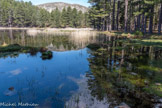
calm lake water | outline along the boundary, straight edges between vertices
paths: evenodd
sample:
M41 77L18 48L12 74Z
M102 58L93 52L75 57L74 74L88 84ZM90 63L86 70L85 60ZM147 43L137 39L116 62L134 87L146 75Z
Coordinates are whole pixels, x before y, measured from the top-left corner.
M40 52L33 54L16 52L4 55L3 52L0 52L0 102L16 103L20 102L25 103L32 103L39 104L38 108L48 107L49 108L65 108L63 107L72 108L103 108L114 107L124 103L133 108L145 108L160 107L162 95L162 51L161 44L157 44L117 37L119 36L111 37L88 31L66 32L57 32L37 30L4 30L0 32L0 45L5 44L18 44L22 46L39 47L45 47L53 53L53 58L46 60L42 60Z

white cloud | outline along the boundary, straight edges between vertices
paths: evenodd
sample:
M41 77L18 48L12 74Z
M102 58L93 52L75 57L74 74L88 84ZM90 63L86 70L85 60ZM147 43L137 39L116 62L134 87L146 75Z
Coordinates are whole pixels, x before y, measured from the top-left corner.
M23 72L22 71L21 69L17 69L9 72L12 74L10 75L14 76L18 75Z
M74 78L72 77L68 77L68 79L73 81L78 84L79 88L79 89L76 93L75 92L72 96L66 103L66 107L69 108L87 108L85 107L92 108L108 108L110 103L108 103L108 97L107 99L106 95L102 101L99 100L95 97L91 95L91 90L88 89L88 82L87 84L88 78L82 75L81 74L81 78L79 79Z

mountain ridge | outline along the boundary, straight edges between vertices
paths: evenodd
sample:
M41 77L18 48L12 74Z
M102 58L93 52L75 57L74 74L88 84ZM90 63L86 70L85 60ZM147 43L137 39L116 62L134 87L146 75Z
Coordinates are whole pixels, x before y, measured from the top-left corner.
M57 7L61 12L63 9L63 8L67 8L66 9L70 6L72 9L75 8L79 11L82 11L83 13L87 12L89 8L85 6L78 4L73 4L62 2L49 2L51 3L47 3L36 5L40 8L41 8L45 9L50 12L52 12L53 9L54 11Z

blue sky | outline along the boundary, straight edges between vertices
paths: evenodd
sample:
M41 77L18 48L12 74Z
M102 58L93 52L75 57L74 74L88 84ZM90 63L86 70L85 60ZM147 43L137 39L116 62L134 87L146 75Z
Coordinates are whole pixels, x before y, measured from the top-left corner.
M89 6L91 5L88 3L87 4L88 0L22 0L24 1L28 1L26 2L30 1L35 5L46 3L53 2L63 2L73 4L78 4L83 5L88 7Z

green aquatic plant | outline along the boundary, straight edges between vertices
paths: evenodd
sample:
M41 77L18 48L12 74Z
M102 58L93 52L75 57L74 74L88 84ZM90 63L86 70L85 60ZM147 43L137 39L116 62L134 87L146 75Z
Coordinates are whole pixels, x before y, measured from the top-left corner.
M4 47L0 46L0 53L9 52L30 52L34 51L38 52L40 49L41 48L29 47L25 46L21 46L18 44L12 44Z
M12 44L14 45L3 46L5 47L1 46L0 49L1 54L3 52L10 52L19 51L23 48L21 46L17 44Z
M86 47L92 50L96 50L100 48L100 45L98 44L90 44Z
M151 42L158 43L162 43L162 40L160 39L145 39L141 41L146 42Z
M145 87L144 90L151 94L156 95L160 97L162 97L162 84L160 82L159 84L155 83L149 86L150 87Z
M30 53L32 55L36 55L37 53L37 52L41 51L41 48L37 47L31 47L25 46L21 46L18 44L13 44L5 46L0 46L0 57L9 57L7 56L14 57L19 57L17 56L21 53Z
M45 51L47 52L42 52L42 56L41 57L43 60L50 59L54 56L53 55L51 51Z
M133 39L130 41L132 44L133 45L139 45L142 46L140 45L147 46L151 46L159 48L162 48L162 41L158 39Z
M143 36L144 35L141 31L137 30L134 32L135 37L136 36Z
M160 68L155 67L146 65L142 65L137 68L141 70L153 71L158 72L162 72L162 69Z

